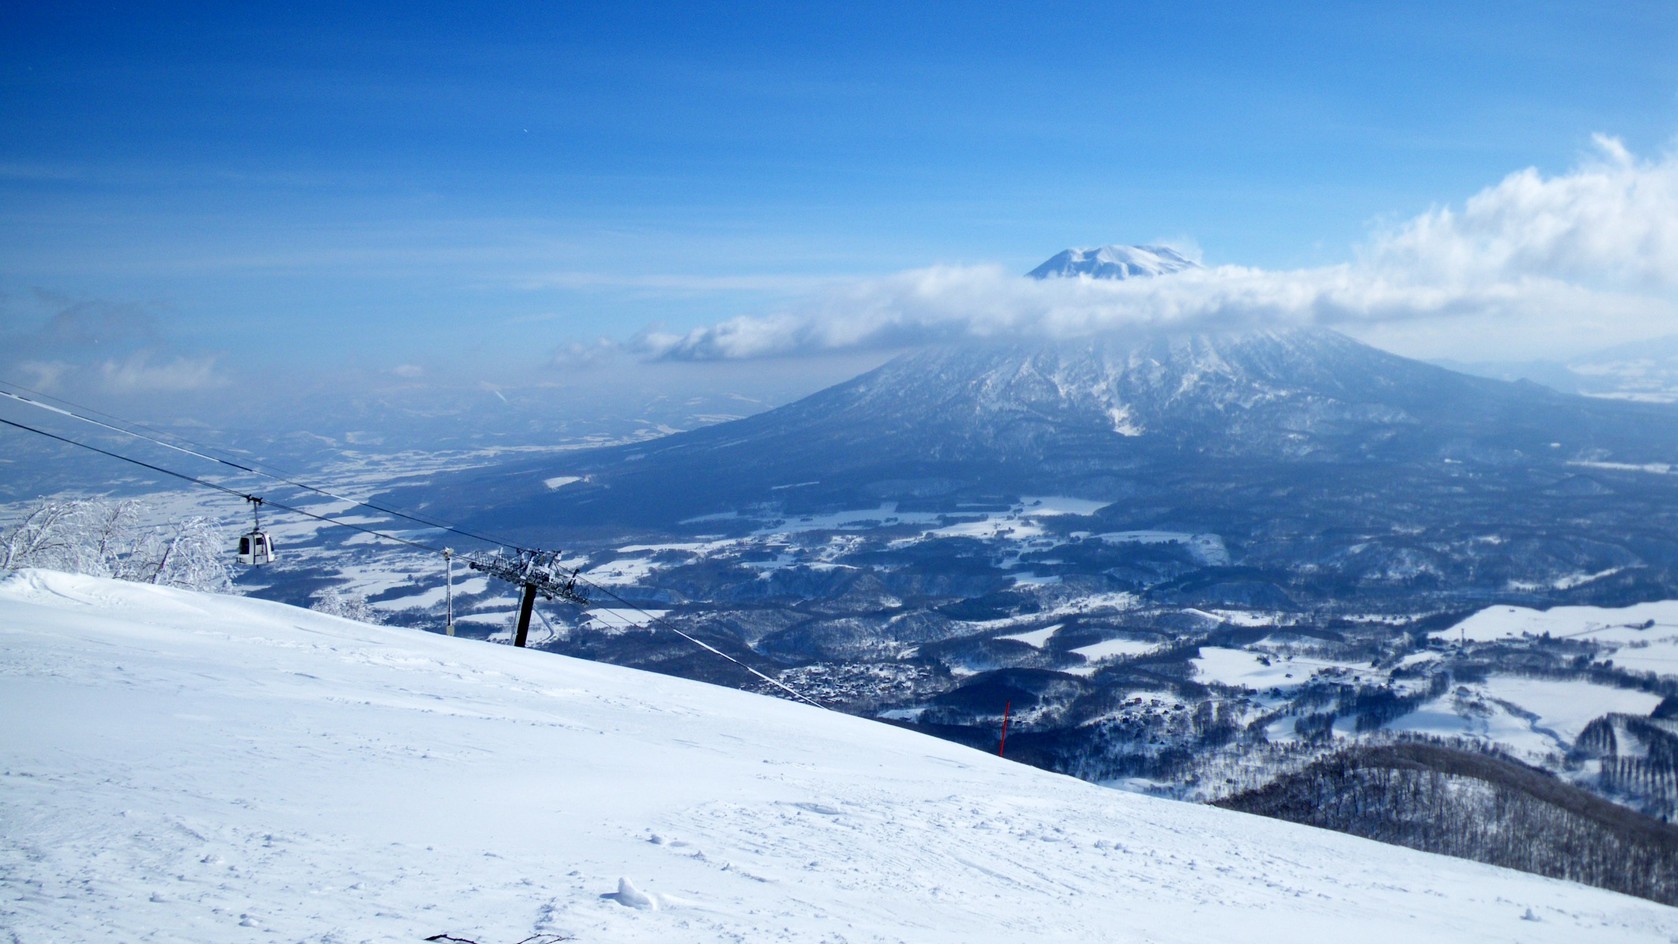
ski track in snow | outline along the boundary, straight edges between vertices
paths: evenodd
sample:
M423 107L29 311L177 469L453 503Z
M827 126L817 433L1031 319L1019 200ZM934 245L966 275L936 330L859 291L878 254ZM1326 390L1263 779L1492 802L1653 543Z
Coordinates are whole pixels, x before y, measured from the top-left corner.
M1678 937L1678 911L1624 896L1228 812L1107 790L877 723L687 681L461 639L359 624L275 604L32 571L0 584L0 924L14 941L416 941L440 932L492 944L557 933L582 941L960 942L1313 940L1355 931L1361 941L1668 942Z

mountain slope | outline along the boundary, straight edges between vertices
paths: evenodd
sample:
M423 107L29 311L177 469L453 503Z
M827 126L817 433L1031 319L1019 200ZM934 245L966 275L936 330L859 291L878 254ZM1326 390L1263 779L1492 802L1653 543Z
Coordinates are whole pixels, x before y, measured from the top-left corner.
M525 651L358 624L274 604L27 571L0 585L0 637L5 665L0 867L8 888L0 919L15 940L419 940L439 933L490 943L550 934L580 941L884 941L1297 940L1375 928L1397 940L1664 941L1678 934L1678 911L1617 895L1242 815L1108 791L882 725L746 694Z
M1310 484L1311 476L1326 475L1330 492L1416 484L1460 504L1478 476L1498 477L1493 489L1506 492L1538 470L1558 481L1579 475L1579 462L1678 463L1678 411L1657 406L1587 400L1538 387L1475 378L1380 352L1330 331L1304 329L1229 335L1110 337L1033 345L958 346L905 355L867 374L767 413L646 443L510 465L443 484L446 493L413 497L476 509L476 523L551 538L555 528L583 525L667 527L687 518L773 504L792 514L927 499L972 501L1027 494L1059 494L1110 502L1159 491L1172 506L1206 507L1206 490L1247 482L1262 490ZM570 481L557 491L543 483Z
M1112 245L1093 249L1069 249L1057 254L1030 272L1028 277L1040 279L1068 277L1085 277L1101 279L1120 279L1164 275L1201 266L1169 247Z

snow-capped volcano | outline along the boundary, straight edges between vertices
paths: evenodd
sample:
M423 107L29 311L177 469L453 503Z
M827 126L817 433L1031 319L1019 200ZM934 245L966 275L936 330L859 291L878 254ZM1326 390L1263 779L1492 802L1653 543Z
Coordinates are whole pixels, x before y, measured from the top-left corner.
M867 507L871 501L1051 492L1114 501L1139 485L1170 481L1184 487L1230 482L1231 469L1213 470L1212 461L1230 461L1242 477L1279 462L1319 468L1348 463L1392 467L1415 463L1430 476L1460 461L1504 463L1519 455L1544 463L1600 455L1648 455L1639 461L1669 461L1671 449L1643 450L1657 424L1669 427L1673 417L1623 404L1569 397L1538 387L1474 378L1382 352L1328 330L1298 329L1273 332L1090 338L1058 342L960 345L909 353L867 374L766 413L645 443L587 452L470 475L450 501L490 509L490 526L528 527L537 522L664 524L770 502L803 502L802 507ZM542 484L558 476L576 482L556 492ZM1395 487L1410 480L1385 474Z
M639 443L535 459L443 477L385 501L450 508L472 528L540 546L567 546L629 534L711 534L850 509L911 508L949 513L1035 496L1067 496L1102 507L1091 528L1221 534L1235 565L1263 569L1267 601L1347 600L1349 590L1387 606L1415 596L1405 574L1425 574L1431 590L1464 601L1568 574L1613 572L1665 581L1677 553L1667 520L1678 477L1649 474L1623 482L1598 481L1607 469L1666 469L1678 465L1678 413L1669 407L1568 396L1543 387L1473 377L1380 351L1329 330L1298 329L1251 333L1113 336L1054 342L969 344L917 351L797 402L748 418ZM715 590L702 580L680 592L704 599ZM1607 496L1582 517L1579 496ZM1243 589L1216 599L1257 600Z
M1101 279L1121 279L1158 276L1202 267L1172 248L1161 246L1136 246L1110 245L1097 248L1072 248L1059 253L1028 273L1029 277L1039 279L1070 277L1087 277Z
M460 639L361 624L273 603L27 570L0 584L0 718L0 871L6 891L0 921L12 941L451 941L878 942L1300 941L1371 933L1390 941L1657 942L1678 937L1678 911L1631 897L1221 810L1116 792L878 723L673 678Z

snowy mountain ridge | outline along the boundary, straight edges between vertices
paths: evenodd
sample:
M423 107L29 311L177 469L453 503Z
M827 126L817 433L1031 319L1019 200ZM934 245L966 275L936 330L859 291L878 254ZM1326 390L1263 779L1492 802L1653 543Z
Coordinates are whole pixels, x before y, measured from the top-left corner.
M1678 911L1620 895L1226 812L1110 791L874 722L662 676L459 639L358 624L277 604L28 570L0 583L0 639L5 665L0 873L9 877L0 920L18 941L164 937L173 941L419 940L439 933L489 943L543 935L579 941L1296 941L1355 931L1393 940L1666 941L1678 934Z
M1499 463L1519 451L1548 459L1620 453L1627 441L1649 439L1647 413L1468 376L1382 352L1329 330L1304 328L1236 333L1112 335L1055 342L952 345L905 354L865 374L764 414L639 444L505 466L447 483L449 505L484 511L479 526L521 529L541 521L667 523L774 502L800 502L795 512L961 493L967 501L1012 492L1113 500L1129 494L1125 481L1150 464L1171 476L1204 474L1205 463L1185 465L1185 457L1292 463L1435 462L1481 457ZM541 484L561 475L580 482L556 493ZM430 494L392 500L437 500ZM782 486L813 482L790 493Z
M1369 398L1355 387L1372 372L1393 370L1393 363L1371 364L1373 352L1338 334L1324 330L1288 329L1230 334L1158 334L1142 337L1106 336L1052 344L938 348L909 355L868 375L869 383L855 388L868 407L897 414L916 404L939 402L945 416L972 417L976 424L1026 414L1077 422L1080 418L1122 416L1113 431L1125 436L1182 427L1183 422L1212 415L1236 415L1294 399L1301 409L1317 412L1333 409L1337 400L1360 414ZM1402 412L1389 410L1386 418L1399 418Z
M1062 251L1029 272L1027 276L1036 279L1085 277L1100 279L1121 279L1159 276L1202 267L1197 263L1171 247L1154 245L1142 246L1109 245L1096 248L1073 248Z

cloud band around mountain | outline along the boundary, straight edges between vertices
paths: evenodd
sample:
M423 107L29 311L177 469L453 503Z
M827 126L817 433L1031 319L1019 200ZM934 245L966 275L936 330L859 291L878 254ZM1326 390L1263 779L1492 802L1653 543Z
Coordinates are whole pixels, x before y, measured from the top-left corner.
M1190 331L1316 325L1368 333L1433 333L1447 339L1453 326L1482 333L1501 329L1526 333L1574 332L1598 340L1674 331L1678 282L1678 155L1639 161L1615 139L1597 136L1593 153L1567 174L1546 178L1532 168L1518 172L1467 200L1461 208L1435 208L1372 238L1347 264L1286 272L1227 266L1121 281L1078 279L1032 280L994 266L925 268L839 286L781 314L737 317L682 333L647 331L629 346L649 359L698 361L772 357L865 349L886 349L964 338L1067 338L1125 329L1171 327Z

